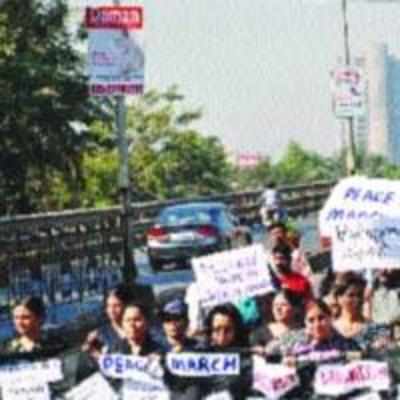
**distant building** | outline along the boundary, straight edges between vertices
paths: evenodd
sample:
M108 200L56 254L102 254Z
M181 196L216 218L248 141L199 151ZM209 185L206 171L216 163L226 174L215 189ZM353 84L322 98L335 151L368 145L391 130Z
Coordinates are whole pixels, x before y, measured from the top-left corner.
M369 126L367 152L370 154L382 155L392 161L391 131L390 133L390 115L388 105L390 101L390 91L388 85L388 72L389 68L387 46L383 44L379 43L371 45L367 51L366 62L368 74L369 106Z
M238 152L233 150L226 146L225 148L225 152L227 156L228 161L233 165L241 169L252 168L256 167L258 164L266 160L267 156L261 154L256 152Z
M361 68L365 75L366 83L366 108L365 115L353 118L353 129L355 142L358 149L363 149L369 154L381 155L388 159L389 161L400 165L400 59L389 53L387 45L383 43L372 43L362 57L358 57L352 60L352 64ZM339 65L343 63L343 59L339 57L338 62Z

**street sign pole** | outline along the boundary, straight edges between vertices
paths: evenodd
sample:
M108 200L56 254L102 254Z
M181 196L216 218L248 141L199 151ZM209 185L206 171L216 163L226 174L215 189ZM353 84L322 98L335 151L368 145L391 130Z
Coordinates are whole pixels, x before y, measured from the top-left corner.
M134 257L132 249L132 237L129 225L130 207L130 191L129 168L129 156L128 145L126 135L126 112L125 95L118 95L116 99L116 126L118 142L119 158L119 172L118 183L120 192L122 209L121 222L121 229L123 236L123 260L124 258L123 274L124 282L128 283L132 283L136 277L136 270ZM114 6L120 6L120 1L118 0L113 0Z
M346 162L346 175L353 175L357 167L356 160L356 149L354 137L354 124L353 117L350 117L343 119L343 130L345 137L344 144L345 142ZM344 39L345 63L346 66L349 66L351 62L350 50L349 41L349 27L347 17L347 0L342 0L342 13L343 17Z

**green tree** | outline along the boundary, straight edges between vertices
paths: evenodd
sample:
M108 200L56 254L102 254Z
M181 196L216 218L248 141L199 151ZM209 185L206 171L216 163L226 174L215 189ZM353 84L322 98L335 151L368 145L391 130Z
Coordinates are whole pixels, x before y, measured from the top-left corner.
M273 173L273 167L270 161L269 157L267 157L264 159L254 167L241 169L239 168L235 168L234 179L238 190L245 190L250 189L263 188L266 184L272 177Z
M284 155L280 161L274 166L272 174L278 182L285 184L305 183L320 180L325 180L336 179L342 174L341 165L337 160L330 158L326 158L313 151L307 151L301 147L297 142L290 142Z
M11 0L6 0L0 10L0 86L2 90L0 114L0 188L3 200L0 210L0 214L9 213L23 213L49 209L56 204L65 204L55 198L56 192L51 193L53 185L65 188L59 192L68 198L71 206L79 205L78 193L82 190L83 179L81 169L83 152L93 140L86 127L95 119L103 115L96 102L87 96L87 85L82 60L72 44L72 38L65 25L67 10L66 3L62 0L43 1L37 0L26 0L22 3Z
M175 86L164 92L150 91L128 109L128 128L131 133L132 150L131 155L132 186L140 193L150 195L159 198L174 198L225 192L230 189L231 170L227 161L223 147L216 137L206 137L189 126L201 116L201 110L187 110L182 107L183 96L178 93Z

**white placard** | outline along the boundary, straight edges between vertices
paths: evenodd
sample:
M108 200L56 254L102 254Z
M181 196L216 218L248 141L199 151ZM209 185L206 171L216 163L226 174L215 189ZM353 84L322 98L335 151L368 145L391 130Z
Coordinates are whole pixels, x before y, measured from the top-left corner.
M99 362L99 366L102 373L106 376L119 379L126 379L130 378L140 380L145 380L157 378L161 378L163 375L163 370L157 357L116 354L105 354L100 357Z
M122 389L122 400L129 400L133 399L138 400L170 400L170 394L168 390L165 386L162 380L142 381L128 379L124 381Z
M255 245L202 257L192 259L192 264L196 279L199 294L202 305L208 307L228 302L234 302L242 298L261 295L274 290L271 280L270 274L267 267L266 255L262 244Z
M380 222L370 221L366 221L345 225L337 226L332 236L332 249L333 269L338 272L350 270L357 271L357 270L374 269L400 268L400 219L395 220L384 218Z
M116 6L112 7L103 7L87 8L86 15L86 26L89 31L88 65L90 80L91 94L103 96L122 94L137 94L143 92L144 78L144 55L143 32L143 8L139 6Z
M8 364L0 366L0 385L11 382L29 380L40 382L55 382L63 379L62 365L61 360L55 359L50 359L45 361L29 362L24 362L12 364Z
M65 394L65 399L68 400L118 400L118 396L114 391L109 384L100 373L96 373L91 376L82 382L77 386L73 388Z
M31 380L22 381L5 383L1 384L2 400L51 400L49 387L47 383L41 382L35 382Z
M318 367L315 376L314 385L314 389L317 394L326 395L339 395L351 392L357 389L372 389L376 391L388 390L390 386L390 377L388 364L384 362L368 361L355 361L345 365L325 365Z
M195 377L204 377L220 375L238 375L240 372L240 358L239 354L231 353L194 353L187 352L183 353L168 353L166 359L166 364L169 371L173 374L178 376Z
M284 365L267 363L261 356L253 356L253 388L262 393L269 399L274 400L279 398L290 391L294 388L299 385L299 379L295 368L290 368Z
M400 181L396 181L384 179L371 179L359 176L342 179L334 188L319 215L319 230L322 236L331 236L336 226L344 224L348 225L365 221L379 221L383 218L395 219L400 218Z

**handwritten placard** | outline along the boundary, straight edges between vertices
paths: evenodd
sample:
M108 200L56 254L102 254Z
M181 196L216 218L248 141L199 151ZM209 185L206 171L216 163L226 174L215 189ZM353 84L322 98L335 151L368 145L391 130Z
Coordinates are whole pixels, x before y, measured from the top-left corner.
M55 359L50 359L45 361L15 363L11 364L7 364L0 366L0 384L2 387L4 383L27 380L39 382L55 382L63 379L62 365L61 360Z
M333 268L337 271L390 268L399 268L400 246L400 217L398 220L385 218L377 223L373 221L361 221L356 224L336 226L332 239L332 248Z
M400 182L391 180L381 179L371 179L364 177L351 177L342 180L335 186L319 215L319 229L322 236L331 236L334 228L343 223L349 224L353 222L378 221L383 217L392 218L400 217Z
M125 379L129 378L146 380L150 377L159 378L163 376L163 371L160 365L159 359L156 357L148 357L131 355L115 354L105 354L100 357L99 362L100 370L104 375L112 378Z
M201 303L205 306L212 306L228 302L234 302L242 298L261 295L273 290L270 274L266 265L266 255L263 246L259 244L225 252L218 253L211 255L192 259L192 264L195 275Z
M240 370L240 358L239 354L231 353L223 353L219 354L215 353L167 353L166 363L168 370L173 374L178 376L195 377L203 377L221 375L238 375Z
M356 361L346 365L325 365L318 367L315 376L314 385L314 389L317 394L326 395L338 395L348 393L357 389L365 389L369 388L377 391L384 390L388 390L390 386L390 377L388 364L384 362L368 361Z
M24 381L4 383L1 385L2 397L3 400L51 400L50 393L48 384L43 382L35 382L31 380Z
M253 356L253 388L262 393L269 399L273 400L279 398L299 385L299 379L296 372L296 369L287 367L283 365L267 363L261 356Z
M169 400L171 395L161 379L157 380L149 381L144 381L128 379L124 381L122 389L122 400L129 400L133 399L138 400Z
M118 396L114 391L109 384L100 373L95 373L65 394L65 400L97 400L99 399L104 400L118 400Z

